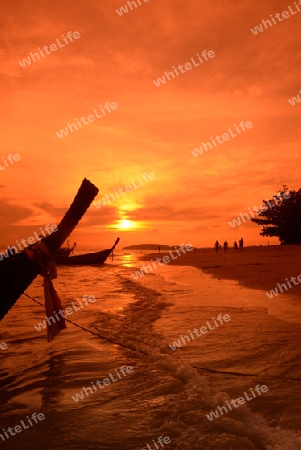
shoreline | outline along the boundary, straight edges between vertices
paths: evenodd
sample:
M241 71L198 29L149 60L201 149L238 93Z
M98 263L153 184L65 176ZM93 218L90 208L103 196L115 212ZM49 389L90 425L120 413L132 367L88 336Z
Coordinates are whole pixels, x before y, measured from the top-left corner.
M301 246L282 246L259 247L246 247L241 251L230 248L226 253L221 249L217 255L213 249L201 249L182 255L174 261L170 261L169 265L186 266L193 266L218 279L234 280L238 281L240 285L252 289L263 290L269 292L277 287L277 283L286 284L286 278L296 277L301 274L300 259L301 261ZM159 253L152 253L139 258L140 261L149 261L158 257L162 259L164 256L168 256L168 251ZM301 296L301 283L283 292L289 295Z

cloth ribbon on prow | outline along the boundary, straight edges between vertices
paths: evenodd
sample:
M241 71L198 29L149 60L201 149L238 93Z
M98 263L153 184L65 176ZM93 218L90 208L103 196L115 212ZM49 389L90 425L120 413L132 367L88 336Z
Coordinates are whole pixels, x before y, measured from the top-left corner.
M26 249L27 256L34 262L39 264L42 269L40 273L44 280L43 287L44 287L45 305L46 312L47 334L48 342L51 342L61 330L67 328L63 314L59 316L57 313L62 309L61 301L53 285L52 280L58 277L55 262L53 256L51 255L47 246L42 240L39 243L32 245L30 249ZM50 318L53 319L53 323L49 324Z

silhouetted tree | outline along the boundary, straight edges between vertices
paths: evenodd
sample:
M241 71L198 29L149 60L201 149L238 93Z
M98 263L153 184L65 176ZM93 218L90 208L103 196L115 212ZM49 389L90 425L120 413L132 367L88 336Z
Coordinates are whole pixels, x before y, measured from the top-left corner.
M281 191L270 200L263 200L263 205L257 213L259 218L251 218L252 221L263 227L259 235L266 236L277 236L282 244L301 244L301 188L296 191L289 191L287 186L283 186L283 190Z

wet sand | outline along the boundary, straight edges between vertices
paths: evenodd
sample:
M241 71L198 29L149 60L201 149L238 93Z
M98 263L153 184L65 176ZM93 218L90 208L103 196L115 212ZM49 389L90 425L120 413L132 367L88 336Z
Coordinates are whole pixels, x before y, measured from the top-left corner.
M8 344L0 359L1 409L1 428L8 429L35 412L45 414L45 420L2 442L2 449L43 450L95 450L140 450L161 435L168 436L172 442L170 450L300 450L301 393L299 388L301 378L300 353L301 317L297 323L287 322L283 312L289 305L282 295L270 301L262 290L255 291L238 286L236 281L217 280L190 265L194 259L216 265L214 258L225 258L206 250L205 255L192 253L187 256L191 263L183 261L186 267L163 265L147 276L142 276L133 282L132 272L142 265L137 259L141 252L116 254L113 263L109 262L102 267L61 267L55 285L65 308L82 295L94 295L97 300L88 307L74 312L70 319L94 334L70 325L51 342L47 344L46 331L38 332L34 325L45 317L44 309L26 297L19 300L2 322L0 340ZM225 401L243 396L258 384L268 386L267 393L212 421L207 416ZM212 322L220 313L229 315L231 320L190 341L171 351L170 345L191 331ZM133 373L108 385L101 391L90 387L120 370L123 365L133 367ZM28 290L28 294L42 301L42 280L38 277ZM111 345L100 336L116 341L123 345ZM298 310L299 298L291 305ZM125 347L130 345L139 351L131 351Z
M295 285L290 281L292 277L298 277L301 273L300 261L301 259L301 246L270 246L268 247L246 247L241 251L230 248L226 253L221 249L217 255L214 249L201 249L197 251L191 251L174 260L169 261L169 265L188 266L193 266L200 269L206 273L211 274L216 278L221 279L237 280L241 285L251 289L258 289L268 291L277 287L278 283L286 283L286 278L289 280L292 287L287 291L290 295L301 296L301 283ZM151 260L155 261L157 257L169 256L168 252L161 252L161 254L157 253L149 254L140 260ZM299 282L296 278L295 282Z

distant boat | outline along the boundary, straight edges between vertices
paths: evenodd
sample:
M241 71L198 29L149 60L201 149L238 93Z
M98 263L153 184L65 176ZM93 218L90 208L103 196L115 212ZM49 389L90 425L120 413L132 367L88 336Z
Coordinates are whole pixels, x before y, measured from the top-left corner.
M55 259L59 257L68 257L73 251L76 246L76 244L75 242L72 248L68 247L70 246L66 247L62 247L59 249L58 250L55 255Z
M99 265L103 264L112 252L118 243L120 239L118 237L115 243L112 248L97 252L89 253L73 256L64 255L60 256L60 255L56 256L55 259L57 265L70 265L74 266L81 265Z

